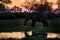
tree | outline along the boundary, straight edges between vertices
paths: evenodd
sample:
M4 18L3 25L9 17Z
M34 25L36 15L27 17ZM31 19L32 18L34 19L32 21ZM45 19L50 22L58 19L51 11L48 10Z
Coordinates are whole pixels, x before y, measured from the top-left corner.
M0 3L0 11L4 11L5 7L4 4Z
M7 4L11 3L11 1L9 0L0 0L0 2Z
M60 7L60 0L57 0L58 6L59 9Z
M4 11L5 9L5 4L10 4L12 2L9 0L0 0L0 11Z

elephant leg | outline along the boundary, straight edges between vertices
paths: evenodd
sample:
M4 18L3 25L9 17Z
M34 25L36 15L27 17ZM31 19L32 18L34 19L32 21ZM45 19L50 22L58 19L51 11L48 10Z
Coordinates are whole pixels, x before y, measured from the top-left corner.
M43 27L48 27L48 23L46 19L46 22L44 19L43 23Z
M24 23L24 27L26 25L29 19L25 19Z
M30 26L35 27L36 21L37 20L32 20L32 25Z

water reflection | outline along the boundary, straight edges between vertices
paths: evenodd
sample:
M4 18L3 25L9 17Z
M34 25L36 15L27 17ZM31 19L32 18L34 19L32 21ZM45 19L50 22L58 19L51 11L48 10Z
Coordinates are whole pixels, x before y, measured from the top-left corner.
M48 33L47 38L57 38L57 35L59 34L53 33Z
M25 38L25 32L4 32L0 33L0 38L6 38L4 39L11 38L16 38L20 39ZM31 36L32 35L32 31L27 32L28 35Z
M6 38L4 39L11 38L16 38L21 39L26 37L25 34L25 32L1 32L0 34L0 38ZM60 34L52 33L47 33L47 38L60 38ZM27 32L28 35L31 36L32 36L32 31Z

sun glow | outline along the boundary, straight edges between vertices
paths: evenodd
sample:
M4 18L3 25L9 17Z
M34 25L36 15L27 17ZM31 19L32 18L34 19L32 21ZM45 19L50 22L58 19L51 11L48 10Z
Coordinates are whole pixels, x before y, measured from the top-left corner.
M24 0L11 0L12 2L13 3L6 5L10 8L11 8L15 6L17 6L21 8L25 8L22 6L24 4L25 6L26 4L23 3L26 1ZM51 5L53 9L56 9L58 7L57 0L46 0L49 2L53 4L54 5ZM37 3L41 2L39 1L41 0L37 0ZM27 6L29 6L28 4ZM30 1L31 3L31 0Z
M57 0L47 0L51 5L52 9L54 9L58 8Z

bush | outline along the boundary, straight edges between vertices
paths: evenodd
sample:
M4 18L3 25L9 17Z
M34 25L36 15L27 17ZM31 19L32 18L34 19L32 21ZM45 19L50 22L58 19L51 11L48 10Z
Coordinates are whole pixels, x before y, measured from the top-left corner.
M0 13L0 19L10 19L21 18L25 18L26 13L11 13L8 12L4 13ZM47 15L48 19L51 19L56 17L60 17L60 14L49 14Z

